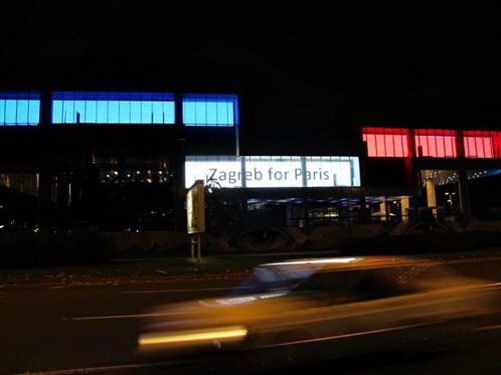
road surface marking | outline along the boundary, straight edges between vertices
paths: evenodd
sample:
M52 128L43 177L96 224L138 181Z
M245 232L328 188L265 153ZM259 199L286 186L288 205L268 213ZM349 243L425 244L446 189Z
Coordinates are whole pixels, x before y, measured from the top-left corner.
M85 317L75 317L63 318L60 320L67 321L71 321L102 320L125 319L132 319L150 317L168 316L173 314L171 313L150 313L146 314L138 314L116 315L95 316Z
M163 312L165 313L154 313L132 314L110 315L98 316L76 317L63 318L62 321L80 321L103 320L126 319L134 319L150 317L154 317L167 316L172 315L177 313ZM218 287L216 288L190 289L154 290L122 292L124 294L138 294L161 293L177 293L188 292L213 291L232 290L230 289L238 290L242 290L249 289L248 287L230 288L222 288Z
M14 373L13 375L62 375L85 374L92 373L124 370L141 369L159 367L171 366L188 362L189 361L172 361L170 362L147 363L139 364L117 365L104 366L98 367L90 367L69 369L49 371L33 372L30 371L18 373Z
M412 325L407 325L387 328L383 329L367 331L358 332L347 334L337 335L317 338L311 339L300 340L264 346L266 348L285 346L301 344L325 341L346 338L368 335L375 334L390 332L412 328L417 328L426 324L414 324Z

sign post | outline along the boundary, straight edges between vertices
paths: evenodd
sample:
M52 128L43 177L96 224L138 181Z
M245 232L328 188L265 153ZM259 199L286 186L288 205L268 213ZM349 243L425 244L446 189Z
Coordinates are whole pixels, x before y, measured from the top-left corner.
M187 196L187 231L190 237L191 258L194 259L196 250L196 258L199 263L201 260L201 234L205 232L205 193L203 180L198 180L188 189Z

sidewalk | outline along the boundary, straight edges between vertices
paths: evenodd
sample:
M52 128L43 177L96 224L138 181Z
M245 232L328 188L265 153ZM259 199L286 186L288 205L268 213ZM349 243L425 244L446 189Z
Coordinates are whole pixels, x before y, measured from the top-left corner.
M343 256L334 251L323 251L321 252L305 252L262 254L232 254L221 256L207 256L199 263L192 259L183 257L128 259L115 259L105 264L92 266L15 269L8 269L0 270L0 288L6 286L27 285L114 285L128 283L146 283L193 279L235 279L244 277L254 267L260 264L294 258ZM427 254L422 254L421 257L457 262L457 261L476 262L488 259L501 259L501 248L497 247L483 250Z
M262 254L230 254L222 256L207 256L202 258L201 262L185 257L139 258L118 258L104 264L89 266L28 268L24 269L6 269L0 270L0 286L5 285L39 284L44 285L62 285L66 284L79 285L125 283L143 283L196 278L233 278L242 277L259 264L293 258L321 257L336 256L336 251L323 251L321 252L305 252Z

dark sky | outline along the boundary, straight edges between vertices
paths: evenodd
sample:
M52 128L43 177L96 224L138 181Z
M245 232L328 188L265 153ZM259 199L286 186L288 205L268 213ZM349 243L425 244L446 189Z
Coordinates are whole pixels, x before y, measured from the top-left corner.
M337 2L207 1L203 2L143 1L74 1L19 2L3 13L0 28L3 38L0 48L0 85L60 87L174 90L179 88L203 91L243 91L250 97L249 121L254 122L257 129L270 127L300 129L299 123L318 124L316 131L321 133L335 124L366 114L399 118L460 118L465 116L499 118L501 105L501 52L500 9L495 5L469 7L456 5L452 7L426 6L419 2L394 6L368 5L362 1L341 5Z
M399 87L409 84L416 87L442 89L468 87L476 87L487 93L495 89L485 81L497 73L500 60L499 47L501 29L495 8L446 8L417 6L400 8L375 6L369 8L362 2L339 6L317 1L303 2L297 5L280 6L278 2L240 1L185 2L161 1L157 2L141 1L76 1L61 2L21 2L3 14L1 28L3 39L1 50L2 64L12 64L20 73L24 70L54 73L62 70L76 76L96 73L135 76L150 73L173 73L227 75L246 73L280 79L286 77L314 88L330 90L355 88L360 85L371 87Z

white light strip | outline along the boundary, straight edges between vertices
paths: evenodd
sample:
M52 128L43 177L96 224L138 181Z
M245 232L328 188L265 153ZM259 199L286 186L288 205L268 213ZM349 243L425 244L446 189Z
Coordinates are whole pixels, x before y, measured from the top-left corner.
M212 329L206 329L187 331L183 331L175 333L148 334L142 335L139 339L139 345L143 346L181 343L200 342L216 340L227 340L243 338L247 335L247 328L240 326L234 326L230 327L220 327Z
M269 263L265 265L293 265L314 264L321 264L330 263L345 264L354 262L360 259L361 258L357 258L353 257L354 258L331 258L327 259L311 260L305 260L291 261L285 262Z

